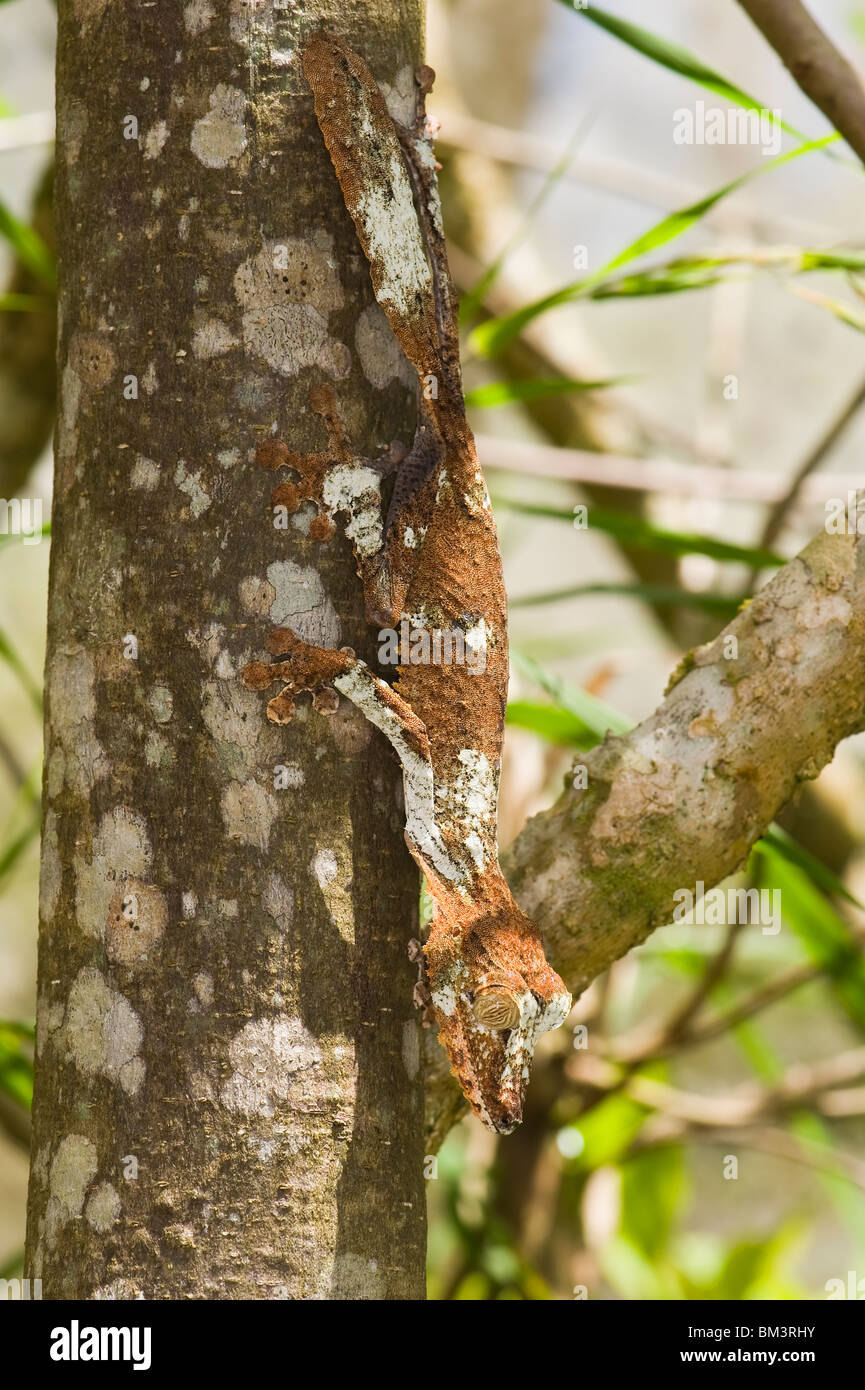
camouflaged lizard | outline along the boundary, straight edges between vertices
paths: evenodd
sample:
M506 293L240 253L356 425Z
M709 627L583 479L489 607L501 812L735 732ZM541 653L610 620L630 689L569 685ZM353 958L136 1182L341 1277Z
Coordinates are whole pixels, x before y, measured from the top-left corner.
M475 1113L496 1132L509 1133L519 1122L535 1044L543 1033L565 1022L572 998L545 958L539 930L514 902L497 860L497 802L508 677L506 602L496 529L462 397L456 313L446 262L433 155L424 102L434 76L429 67L417 70L417 116L411 129L395 123L364 61L321 32L307 42L302 59L319 123L370 270L374 293L419 379L418 418L412 449L400 459L394 450L380 460L360 459L349 445L332 389L317 386L309 397L327 432L322 452L301 455L274 438L259 446L258 461L268 469L289 468L296 477L275 487L271 500L293 511L312 501L319 510L309 529L313 539L328 539L336 516L343 515L364 590L367 621L378 627L449 635L482 661L403 661L390 685L350 651L313 648L285 627L273 630L268 646L277 661L246 666L243 681L252 689L283 685L267 709L271 722L288 723L298 694L310 690L320 702L330 687L350 699L389 740L403 765L407 845L427 879L435 908L425 954L433 1014L454 1072ZM381 483L395 471L392 497L385 515Z

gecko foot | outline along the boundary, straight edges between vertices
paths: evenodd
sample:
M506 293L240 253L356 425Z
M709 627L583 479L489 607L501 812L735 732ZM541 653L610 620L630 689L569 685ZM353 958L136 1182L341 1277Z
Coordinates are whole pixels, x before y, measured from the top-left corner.
M312 692L313 706L319 713L332 714L338 706L339 698L332 684L335 677L347 673L356 658L351 648L336 650L317 647L304 642L289 628L276 628L269 634L267 645L273 655L283 658L272 663L256 662L248 664L241 673L243 684L250 690L265 690L275 683L283 682L283 690L267 704L267 716L270 722L281 725L291 722L296 707L295 696L304 692Z
M356 529L347 531L353 540L361 538L355 532L359 523L369 528L372 514L380 509L380 479L397 466L404 451L397 445L391 445L387 453L379 460L359 459L351 446L334 390L326 384L310 390L309 401L312 410L322 418L327 436L327 447L321 452L302 453L292 450L280 439L270 438L261 442L256 449L256 460L263 469L275 472L285 468L297 474L297 479L279 482L271 491L271 505L290 515L297 513L304 503L311 503L317 510L309 525L309 539L320 542L330 540L335 531L334 515L338 510L347 512Z

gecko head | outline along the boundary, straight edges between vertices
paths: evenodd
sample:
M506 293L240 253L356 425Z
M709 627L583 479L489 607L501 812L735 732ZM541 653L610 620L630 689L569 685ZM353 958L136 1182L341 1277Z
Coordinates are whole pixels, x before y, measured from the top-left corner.
M448 938L444 937L440 951L434 933L427 948L431 993L440 1039L448 1054L452 1068L476 1114L488 1127L501 1134L511 1133L522 1120L523 1106L536 1043L543 1034L565 1023L573 1001L564 983L546 961L534 924L522 919L532 929L503 932L500 920L494 932L485 930L483 924L463 937L459 954L447 950Z

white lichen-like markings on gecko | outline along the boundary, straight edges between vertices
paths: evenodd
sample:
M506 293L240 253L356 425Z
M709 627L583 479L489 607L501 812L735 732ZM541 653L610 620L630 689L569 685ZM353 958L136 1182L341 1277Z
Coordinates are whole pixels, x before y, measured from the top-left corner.
M319 508L308 533L317 541L329 540L338 514L354 547L369 623L393 629L401 623L460 634L472 649L481 633L486 655L482 665L438 662L400 665L393 685L381 679L351 652L311 647L286 628L275 628L267 645L278 661L248 665L242 676L248 688L284 687L267 707L273 723L289 722L298 693L334 688L351 700L391 743L403 765L407 844L428 880L435 907L425 953L434 1015L453 1070L478 1117L503 1134L519 1124L535 1041L565 1021L571 996L545 958L538 928L515 904L499 866L496 839L497 798L508 676L506 602L496 530L463 404L455 311L445 256L433 157L423 103L433 75L427 67L417 71L417 116L412 128L396 125L364 61L325 34L316 34L305 44L304 65L322 132L370 270L374 291L404 352L426 389L418 392L418 422L411 450L370 461L353 453L331 388L317 386L309 396L327 431L327 446L318 454L299 454L275 438L259 446L258 461L268 469L289 468L295 477L273 489L272 502L294 512L306 501ZM382 503L382 482L395 474L386 515Z

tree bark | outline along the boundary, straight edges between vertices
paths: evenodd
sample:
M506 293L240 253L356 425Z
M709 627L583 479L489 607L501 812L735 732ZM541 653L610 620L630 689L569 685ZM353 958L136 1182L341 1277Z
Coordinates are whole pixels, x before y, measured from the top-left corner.
M347 704L331 714L305 706L287 730L267 725L263 698L242 689L238 671L263 656L269 625L287 622L305 638L373 656L350 549L342 538L315 544L305 513L278 530L254 446L276 434L301 451L322 446L321 425L306 403L310 386L334 382L358 451L375 454L392 439L411 440L413 387L380 310L313 113L299 58L305 35L326 27L364 54L398 112L413 101L412 69L421 59L421 0L291 5L214 0L137 8L109 0L59 0L57 212L58 216L61 392L50 585L37 1061L27 1265L48 1298L422 1298L424 1293L423 1078L406 943L416 931L418 877L402 842L401 775L385 741Z

